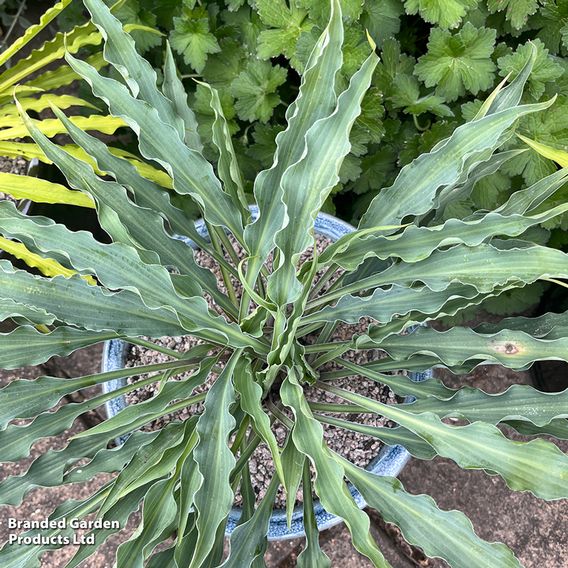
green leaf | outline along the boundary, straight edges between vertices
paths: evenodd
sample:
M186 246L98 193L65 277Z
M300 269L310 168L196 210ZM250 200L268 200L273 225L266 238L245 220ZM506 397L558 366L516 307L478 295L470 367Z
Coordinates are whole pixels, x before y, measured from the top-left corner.
M53 279L32 276L21 270L14 271L6 260L0 262L0 271L1 295L24 305L42 309L56 317L60 321L79 326L84 326L92 331L123 333L138 335L158 336L182 334L183 330L172 313L162 309L155 310L147 308L136 294L126 290L111 294L103 292L102 288L88 285L83 279L77 276L69 278L58 277Z
M555 81L562 75L564 71L563 67L554 60L541 40L537 38L532 41L536 49L536 59L528 81L528 89L533 99L538 100L543 96L547 84ZM519 46L514 53L501 57L497 61L500 75L504 77L510 74L515 78L530 57L533 48L529 42L523 45Z
M378 476L355 466L335 453L334 458L345 467L347 475L360 492L367 503L378 510L385 521L397 525L401 530L406 541L413 545L418 546L430 557L444 558L453 568L467 568L474 566L481 568L493 568L496 564L504 568L521 568L521 564L515 557L510 549L502 543L488 543L477 536L470 520L462 512L440 510L432 498L426 495L413 495L405 491L400 481L395 478Z
M316 43L305 69L297 98L288 108L286 112L287 128L276 137L277 147L272 167L260 173L255 180L254 193L259 209L259 219L247 226L244 233L245 241L252 257L247 267L247 279L250 284L255 282L261 266L274 246L274 234L285 224L285 207L282 201L281 179L286 169L301 157L305 148L305 135L312 125L332 112L335 101L335 76L342 63L343 28L341 22L339 3L336 0L330 22ZM330 87L322 92L319 87L321 81Z
M282 200L286 208L288 223L275 236L275 243L282 253L280 265L270 277L268 281L268 295L280 306L294 301L300 296L300 286L295 274L295 269L300 255L312 242L311 230L316 216L330 192L339 180L340 165L350 148L349 135L352 125L360 112L362 99L370 84L373 72L378 62L376 54L372 53L351 80L348 88L338 97L335 109L331 115L316 122L305 134L305 152L301 159L286 170L281 178Z
M288 527L290 527L295 506L296 496L301 482L303 469L306 458L296 447L290 434L289 433L282 455L282 465L284 473L284 485L286 493L286 514Z
M568 456L553 444L540 439L527 442L518 442L507 439L496 426L478 421L465 426L452 426L444 423L434 414L428 412L416 415L410 415L399 405L390 405L379 403L347 390L326 386L326 390L376 413L384 416L411 430L429 443L440 456L450 458L463 468L480 469L500 475L511 489L518 491L530 491L536 496L546 500L563 499L568 493Z
M275 498L278 487L278 478L274 477L269 484L265 495L261 501L255 509L254 513L250 519L236 527L230 538L230 550L228 559L220 566L224 568L248 568L254 565L255 560L262 559L267 547L267 536Z
M157 482L151 487L144 498L144 504L141 524L129 540L119 545L116 557L121 566L125 568L142 568L152 549L174 531L177 509L173 493L173 485L170 480L165 479Z
M150 159L155 159L164 166L173 179L174 189L183 194L191 194L204 208L209 221L216 226L227 226L236 236L242 232L236 211L231 214L234 209L228 196L223 192L210 164L197 152L188 148L171 127L163 123L157 111L145 102L132 97L123 85L111 79L103 78L91 66L67 54L69 64L90 83L95 94L109 105L110 112L123 118L138 133L141 152ZM100 0L86 0L96 13L106 10Z
M321 549L319 545L319 533L313 507L312 486L309 461L305 460L303 471L303 517L304 529L306 536L306 540L304 548L297 558L297 566L300 568L310 568L314 567L323 568L331 568L331 562L329 558Z
M565 360L568 341L565 337L554 339L543 339L535 338L521 331L510 331L506 330L493 334L481 334L467 328L456 327L444 332L440 332L427 328L419 328L410 335L401 337L391 336L381 341L381 348L397 359L407 359L417 354L434 356L442 363L449 366L460 365L467 361L477 361L477 365L484 361L495 362L512 369L520 369L537 360ZM360 346L364 345L363 339Z
M424 314L438 314L447 303L458 298L473 299L479 294L475 287L461 285L449 286L443 291L432 291L428 287L414 288L402 287L395 285L387 289L377 288L372 295L363 297L348 295L342 296L334 306L328 306L302 319L302 323L308 324L320 321L331 322L341 321L352 324L358 323L360 318L367 317L374 319L384 325L400 316L404 316L412 312Z
M224 369L208 392L204 403L205 409L197 424L199 440L194 452L194 458L200 471L201 483L194 497L194 505L198 513L196 524L198 535L191 561L191 568L202 566L215 544L215 533L224 523L231 509L234 497L229 478L236 461L228 446L229 437L235 425L235 420L230 411L230 407L236 398L232 381L237 363L242 355L242 351L235 351Z
M72 0L61 0L44 13L43 13L38 24L28 27L23 35L11 43L11 45L0 54L0 65L4 65L11 57L17 53L44 29L70 4Z
M212 124L212 141L216 148L219 154L217 166L220 178L223 182L225 191L232 196L233 202L239 206L243 217L243 222L248 216L248 206L245 194L243 177L234 148L229 125L224 115L222 106L218 91L207 84L201 84L205 90L209 93L209 106L215 118Z
M37 365L43 363L55 355L62 356L68 355L78 349L119 337L113 332L99 332L79 329L72 327L58 327L49 333L43 333L31 326L20 326L10 333L0 333L0 367L4 369L13 369L27 365Z
M356 422L338 419L327 415L315 414L314 416L321 422L352 431L381 440L385 444L392 446L400 444L413 456L420 459L429 460L435 457L436 453L430 445L424 440L409 430L398 426L393 428L389 427L377 427L369 426Z
M491 114L457 128L448 140L438 144L430 153L424 154L403 168L392 186L379 193L371 203L360 224L361 229L375 226L399 224L406 215L422 215L430 210L440 188L449 186L460 180L467 165L471 167L473 158L487 153L489 149L496 148L504 131L522 116L548 108L554 101L532 105L514 106ZM435 160L437 167L432 167Z
M488 323L484 323L476 327L476 331L483 333L496 333L505 329L513 331L521 331L538 338L556 339L560 339L568 333L568 313L547 313L536 318L520 317L508 317L495 324Z
M283 484L285 479L280 451L275 435L271 429L271 425L269 417L262 407L262 401L263 389L254 379L250 365L250 361L244 360L238 362L235 370L234 381L235 390L240 395L240 405L243 411L249 415L254 421L254 429L269 447L275 466L277 476Z
M265 123L269 120L273 113L274 108L282 102L276 89L286 81L287 71L278 65L274 66L269 62L256 60L253 59L231 84L231 94L236 98L235 107L240 118L251 122L258 120Z
M268 28L261 31L258 40L257 54L262 59L267 59L284 54L289 60L294 56L297 41L301 33L310 30L313 24L306 17L308 13L295 2L290 2L290 7L285 0L256 0L256 8L262 22Z
M468 420L469 422L480 421L485 423L496 424L510 420L519 420L528 421L538 426L545 426L557 418L568 418L568 390L561 393L546 393L539 391L528 385L515 384L500 394L488 394L479 389L468 387L461 388L449 399L441 401L431 397L418 400L403 408L417 414L424 412L433 412L441 418L451 417Z
M419 13L422 18L428 22L433 24L437 24L442 28L450 28L458 26L468 11L477 6L479 0L404 0L407 14L415 14Z
M526 25L528 17L532 15L538 10L539 6L538 0L487 0L487 6L491 14L492 13L501 12L506 10L505 15L507 20L511 23L512 27L518 30L522 28Z
M191 396L197 387L201 386L207 379L215 360L209 357L202 360L198 370L187 378L179 381L169 380L164 383L160 391L153 397L142 402L123 408L119 413L89 429L75 435L75 439L86 438L112 432L115 437L117 432L126 433L133 430L137 427L151 421L153 417L162 415L167 413L168 406L175 400L184 400Z
M116 17L126 24L124 28L129 27L132 31L130 32L140 53L143 53L154 47L161 45L160 33L156 29L158 19L156 14L150 10L144 8L138 0L127 0L121 3L119 9L112 8ZM137 31L137 27L144 28ZM150 32L155 29L155 33Z
M399 258L408 263L420 261L430 256L435 250L449 245L464 244L474 247L497 235L518 236L522 234L529 228L563 213L567 209L561 205L546 212L531 216L513 213L513 202L504 211L514 214L504 215L495 211L474 220L463 221L456 219L449 219L444 224L431 227L422 227L411 225L398 235L385 237L380 235L367 234L361 230L359 239L354 232L347 238L338 241L328 248L320 257L320 264L334 263L348 270L355 270L366 258L375 257L385 260L389 258ZM564 183L564 176L560 181L556 175L557 180L548 180L548 188L559 187Z
M132 513L138 509L141 500L148 490L148 485L133 492L120 501L103 516L103 520L113 521L117 521L121 527L125 526ZM87 559L105 542L107 538L116 533L116 529L96 529L87 533L90 535L96 535L95 545L82 544L73 557L65 566L65 568L76 568Z
M292 432L292 438L296 447L309 458L315 467L316 475L314 484L316 492L326 511L343 518L351 534L353 544L358 551L370 558L374 565L381 568L388 568L389 566L371 536L369 529L369 519L366 514L357 507L344 481L345 469L333 459L332 453L324 442L323 437L323 428L314 418L304 397L296 376L295 369L291 369L281 387L281 397L284 404L293 410L295 422Z
M401 17L403 13L403 6L399 0L384 0L381 2L364 2L364 10L361 19L361 23L369 33L378 46L382 47L385 39L392 37L400 31L401 21Z
M562 95L548 112L527 117L520 123L518 131L526 137L540 143L565 151L568 147L568 121L566 113L568 106L568 98ZM555 164L535 151L530 151L526 157L513 160L502 169L503 173L510 176L521 174L526 183L533 184L545 176L552 174L556 169Z
M43 411L53 407L64 396L81 389L100 384L107 381L135 375L163 370L187 367L188 363L181 360L174 361L155 365L139 366L135 368L124 368L112 371L89 375L71 379L65 379L46 376L42 376L34 380L16 379L0 390L0 431L11 420L15 418L31 418ZM19 400L17 407L12 403L15 399Z
M388 96L394 108L404 108L405 113L418 116L427 112L443 117L454 116L450 108L446 105L443 97L431 94L420 97L419 81L413 76L404 74L398 74L395 78L392 88L392 95Z
M415 74L424 82L427 87L436 87L436 94L448 101L453 101L467 92L475 95L490 88L493 84L494 78L495 66L491 58L494 49L496 34L495 30L488 28L477 29L468 21L460 31L454 34L439 28L433 28L430 34L428 45L428 53L419 58L415 68Z
M561 51L561 48L568 49L568 3L564 0L558 0L555 2L548 2L541 8L539 12L531 21L540 29L537 37L543 41L546 46L552 53L557 54Z
M5 478L0 486L0 503L4 505L19 505L29 491L36 487L56 487L61 485L65 474L69 467L80 459L92 457L100 450L106 447L110 437L104 435L86 440L71 440L64 449L57 450L49 449L34 460L24 474Z
M209 54L218 53L221 49L215 36L210 32L209 21L205 8L199 8L192 10L184 9L181 17L173 18L174 28L170 35L170 39L172 46L179 54L183 56L185 62L199 73L203 70Z
M198 125L195 115L188 105L187 97L187 93L180 78L178 76L174 58L169 43L167 43L164 70L164 78L162 88L164 95L172 101L175 110L178 115L182 117L185 128L184 140L189 147L201 152L203 148L197 129Z
M103 51L104 58L115 68L125 81L133 95L149 103L156 110L163 121L177 130L181 137L184 133L182 118L176 114L173 104L156 87L157 75L151 64L140 55L137 51L132 37L124 31L118 19L113 16L110 10L106 9L102 0L86 0L85 4L91 13L93 21L105 39Z

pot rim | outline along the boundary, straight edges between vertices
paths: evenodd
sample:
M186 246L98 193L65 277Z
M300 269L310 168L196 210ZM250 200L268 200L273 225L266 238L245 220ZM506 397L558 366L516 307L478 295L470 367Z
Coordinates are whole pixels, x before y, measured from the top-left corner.
M389 446L385 444L365 469L377 475L397 477L411 457L409 453L402 445ZM290 528L288 528L285 509L273 509L267 536L269 541L294 539L305 536L303 520L303 506L299 505L294 508ZM326 213L320 212L315 221L315 231L333 240L356 230L352 225ZM102 362L102 372L114 370L124 367L128 351L128 343L122 340L105 341ZM325 530L343 522L341 518L326 512L319 500L314 500L314 512L319 531ZM111 417L127 406L125 397L121 396L106 402L105 407L107 417ZM236 527L241 515L241 508L233 507L228 517L225 534L229 536ZM103 393L111 392L126 384L126 379L117 379L102 384ZM366 503L359 491L349 482L347 486L357 506L362 509ZM409 372L408 377L415 381L422 381L432 377L432 370L421 372ZM205 237L207 233L204 221L200 219L195 222L196 229ZM254 220L258 215L258 207L251 204L250 209ZM179 238L195 249L195 243L185 237ZM126 438L122 437L116 443L123 443ZM408 402L412 399L407 397Z

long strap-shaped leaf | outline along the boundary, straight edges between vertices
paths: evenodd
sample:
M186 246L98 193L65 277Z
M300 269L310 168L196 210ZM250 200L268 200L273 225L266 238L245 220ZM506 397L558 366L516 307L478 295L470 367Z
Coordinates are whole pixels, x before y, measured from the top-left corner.
M0 552L0 561L4 568L40 568L40 557L52 547L48 545L36 544L23 547L19 546L13 546L6 543ZM49 517L50 521L63 518L75 518L80 519L91 513L95 512L99 502L104 496L105 489L102 489L84 501L70 500L66 501L55 510ZM59 535L70 537L72 536L72 529L69 528L65 529L53 529L45 531L33 530L22 533L22 536L34 536L40 534L45 537L56 537Z
M0 192L10 195L17 200L26 199L36 203L45 203L74 205L89 208L94 208L94 202L89 196L77 191L71 190L62 185L52 182L34 177L2 172L0 175Z
M171 179L166 173L151 165L140 160L140 158L123 149L114 147L106 147L113 155L127 159L136 169L141 176L158 184L162 187L171 187ZM35 158L44 163L53 163L35 143L11 142L0 141L0 155L8 157L22 157L31 160ZM107 173L96 169L96 163L89 154L76 145L69 144L60 146L63 149L68 153L90 164L95 170L97 174Z
M331 562L329 558L321 549L319 543L319 532L313 506L312 487L311 474L309 462L305 460L303 471L303 518L304 528L306 535L306 542L303 550L298 557L297 562L298 568L310 568L314 567L323 568L331 568Z
M301 293L302 287L295 274L297 263L300 255L313 241L311 234L315 218L329 193L339 180L339 170L344 157L348 154L351 147L349 140L350 129L361 110L361 102L370 84L373 72L378 62L378 56L373 52L353 76L347 89L339 96L336 108L330 116L319 120L307 131L305 138L306 147L301 159L286 170L281 179L282 199L286 207L287 224L275 235L275 242L281 253L280 264L268 280L268 294L279 306L295 301Z
M134 97L138 97L146 102L157 111L161 120L175 129L182 140L184 133L183 121L176 113L171 101L160 92L157 87L157 75L151 64L137 52L134 40L129 34L124 31L121 23L102 0L84 0L85 5L91 14L92 21L99 30L105 41L103 51L104 58L120 73L127 84Z
M489 334L499 332L505 329L513 331L521 331L529 334L534 337L553 340L568 336L568 312L556 313L550 312L534 318L522 317L512 317L506 318L497 323L483 323L475 328L476 332Z
M76 271L69 269L61 264L55 259L51 258L46 258L32 251L24 244L4 237L0 237L0 249L21 260L28 266L36 269L44 275L50 277L59 276L70 277L77 273ZM94 284L92 277L85 277L90 284Z
M525 332L504 330L494 334L480 334L468 328L455 327L443 333L430 328L419 328L410 335L401 337L391 336L381 342L379 346L396 359L407 359L418 354L431 355L444 364L449 366L460 365L467 361L492 361L514 369L521 369L535 361L551 359L568 360L568 339L564 336L553 340L534 338ZM357 345L363 348L367 340L363 335Z
M32 89L39 89L45 91L50 91L70 84L81 79L81 77L67 65L61 65L56 69L44 72L32 79L26 82L26 87ZM87 62L98 70L108 65L99 51L91 55L85 59ZM4 97L6 102L12 99L12 93L0 96L0 101L4 102Z
M230 538L230 552L228 558L221 566L223 568L248 568L258 565L253 562L262 558L267 546L267 541L266 537L268 532L269 524L273 509L274 501L278 487L278 478L274 477L269 485L266 493L260 503L255 509L254 513L251 518L242 524L235 528Z
M15 418L32 418L56 405L62 397L81 389L100 384L107 381L122 378L173 369L182 369L189 366L187 362L182 359L159 364L131 367L69 379L46 376L31 380L25 379L15 379L0 390L0 429L3 429L8 422ZM17 405L13 405L15 400L19 401Z
M457 298L474 299L479 293L475 287L469 285L455 284L442 291L432 291L426 286L414 288L403 287L395 285L387 289L377 288L372 295L363 297L348 295L343 295L333 307L326 307L319 311L305 317L301 322L306 324L323 321L328 322L342 321L348 323L357 323L363 317L369 317L384 324L389 322L398 316L403 316L412 312L419 312L423 314L437 314L450 301Z
M438 195L434 203L434 209L436 209L435 221L442 217L446 207L455 200L457 201L468 198L471 194L477 182L486 177L500 170L503 164L525 152L524 150L510 150L494 154L487 160L469 168L462 174L462 178L452 185L444 188Z
M254 380L249 360L244 359L239 361L236 367L234 377L234 385L237 392L240 396L240 405L243 411L247 413L254 421L254 428L268 446L274 462L277 475L283 484L284 482L284 475L280 453L280 449L275 436L272 430L269 417L262 407L262 400L263 388Z
M85 130L92 130L107 134L114 134L117 129L125 126L123 120L112 116L92 115L88 116L73 116L71 119L76 126ZM37 123L38 130L50 138L58 134L65 133L65 128L58 119L44 119ZM1 141L24 137L28 135L27 127L18 118L12 122L17 123L13 126L10 126L5 129L0 130L0 139Z
M345 359L336 359L336 363L344 367L346 371L334 371L330 373L321 375L324 378L331 379L336 378L361 375L369 379L389 386L398 396L413 396L419 399L431 397L435 397L439 399L447 399L452 397L456 391L445 386L443 382L437 379L432 378L421 381L414 381L407 376L394 374L389 375L376 371L374 363L359 365Z
M479 120L464 124L456 129L447 143L438 149L421 156L403 168L392 186L380 192L374 199L359 224L363 228L388 224L399 224L403 218L409 215L421 215L428 212L431 208L438 190L442 187L450 185L459 179L466 159L473 154L496 146L503 132L522 116L546 109L554 103L554 99L544 103L516 106L487 116Z
M73 158L77 157L82 161L94 161L94 166L101 172L108 172L120 184L130 189L137 205L152 212L136 208L121 189L95 191L109 186L99 180L87 187L87 191L95 192L100 207L108 207L101 220L108 232L112 235L112 228L105 223L110 209L119 215L121 221L128 229L130 236L145 249L156 251L165 264L176 265L182 274L188 273L199 282L214 295L216 301L226 309L227 305L226 297L216 291L217 287L216 280L212 273L196 264L193 259L192 250L183 248L177 239L166 238L166 228L158 216L162 216L176 234L189 236L194 243L207 250L209 244L196 230L193 221L189 220L186 214L172 205L169 192L150 179L145 178L147 165L115 154L101 141L78 128L61 112L54 108L54 112L64 124L72 138L83 150L83 156L76 156L71 152ZM85 176L95 179L91 172L81 162L70 160L74 165L71 169L65 168L65 160L61 165L62 169L79 182L81 178L73 177L74 170L82 170Z
M131 493L119 502L101 518L107 521L116 521L120 527L125 527L133 512L137 510L142 499L149 489L147 485ZM96 529L86 534L95 536L95 544L81 544L79 548L70 561L66 564L64 568L77 568L85 563L85 561L105 542L107 538L116 533L116 529L111 528L109 529Z
M166 335L183 335L185 331L173 313L167 310L147 308L136 294L126 290L115 293L105 293L101 287L88 285L84 280L77 276L69 278L58 277L51 279L33 276L21 270L14 270L6 260L0 262L0 296L8 298L25 305L42 309L56 317L60 321L95 331L113 331L119 334L144 335L155 337Z
M224 185L225 191L231 195L234 202L239 208L244 221L250 216L244 189L244 183L237 157L235 152L229 127L224 115L219 96L217 90L205 83L198 82L209 92L209 106L214 116L214 120L211 127L212 131L212 141L216 148L219 154L217 165L219 176Z
M0 369L13 369L27 365L37 365L43 363L55 355L62 356L68 355L78 349L119 337L115 332L102 332L78 329L73 327L58 327L49 333L44 333L31 326L22 325L10 333L0 333Z
M190 567L197 568L203 565L215 544L215 535L220 526L224 523L231 509L234 497L229 478L236 461L228 446L229 436L235 425L235 420L230 411L230 407L235 399L233 383L233 374L242 352L235 351L221 374L208 392L204 403L205 409L198 421L197 428L199 440L193 454L201 477L201 483L194 497L194 505L198 514L196 524L198 535Z
M0 93L4 94L10 91L11 87L15 85L33 73L45 68L49 64L63 57L66 52L75 53L82 47L89 45L99 45L102 40L101 34L97 32L95 26L90 22L83 25L75 27L72 31L66 34L62 32L57 33L53 39L43 44L39 49L33 50L29 56L20 60L9 69L3 72L0 76Z
M171 380L166 382L155 396L142 402L123 408L119 413L89 429L81 432L74 437L78 439L90 437L105 433L113 432L120 428L133 426L140 421L143 424L157 414L166 410L172 401L185 399L191 396L195 389L206 381L210 373L215 360L214 358L207 358L202 361L199 369L188 378L180 381Z
M207 305L202 297L183 298L178 295L167 270L159 264L145 264L134 249L119 243L104 245L95 240L89 232L81 231L72 233L62 225L58 225L45 218L30 219L20 214L12 204L0 203L0 219L3 227L0 231L5 232L25 242L30 242L41 251L48 253L55 252L69 259L70 264L80 271L93 272L104 286L114 290L128 290L139 296L146 306L152 309L160 309L165 306L179 316L180 326L195 327L193 331L198 332L198 327L217 328L233 327L232 333L240 334L236 326L231 326L222 318L210 315ZM200 294L200 288L187 290L193 294Z
M183 139L189 147L201 152L203 147L198 130L198 124L194 113L188 105L188 94L181 80L178 76L174 57L169 42L166 42L166 51L164 67L164 76L162 86L163 93L172 103L176 114L182 118L184 127L184 132Z
M481 422L475 422L465 426L453 426L446 424L437 416L430 412L415 415L408 413L401 405L386 405L349 391L335 387L325 386L325 390L376 413L384 416L407 428L428 442L440 456L450 458L463 468L474 469L481 469L500 475L511 489L521 491L529 491L541 498L548 500L560 499L568 497L568 456L553 444L540 439L527 442L509 441L496 426Z
M75 106L97 110L97 107L90 102L75 96L67 95L59 95L48 93L36 98L31 97L27 98L20 98L20 102L23 108L28 111L40 112L49 109L51 105L61 109L66 109L70 107ZM14 106L11 105L0 108L0 117L10 117L18 115L18 111ZM4 125L3 120L1 125Z
M0 504L18 506L30 490L36 487L54 487L61 484L65 473L69 466L75 463L80 459L91 457L108 444L109 437L102 435L88 440L73 440L64 448L60 450L50 449L34 460L25 474L18 476L8 476L0 485Z
M324 251L319 260L321 264L334 262L347 270L355 270L367 257L374 256L384 260L388 258L399 258L407 262L415 262L427 258L435 249L450 245L461 244L476 246L496 235L519 236L529 227L542 223L563 213L568 209L568 205L564 204L532 216L525 216L521 214L504 215L497 212L492 212L479 219L468 221L450 219L440 226L428 227L410 226L397 236L364 235L358 238L354 235L343 243L339 241ZM556 183L558 189L564 184L566 175Z
M143 568L145 561L154 547L174 532L177 507L174 497L174 488L171 480L165 479L155 483L145 495L142 520L137 530L130 539L119 545L117 552L117 561L122 568Z
M324 299L316 300L313 305L347 294L384 285L395 284L409 286L416 282L422 282L432 290L439 291L445 290L453 281L473 286L481 293L490 292L498 286L503 286L511 282L531 283L546 277L566 278L568 274L568 255L556 249L531 244L523 245L506 240L503 245L499 242L471 247L457 245L445 251L436 251L426 259L412 264L401 263L393 265L381 273L360 280L326 295ZM505 249L505 244L512 247Z
M424 440L409 430L399 426L393 428L389 427L378 427L368 426L364 424L335 418L328 415L315 414L315 416L320 422L362 434L366 436L375 438L390 446L397 445L401 445L405 447L411 455L420 459L429 460L436 456L435 450Z
M282 198L281 178L288 167L301 158L306 146L305 135L316 121L329 115L333 110L336 101L335 88L335 77L341 67L342 61L343 28L341 20L341 7L338 0L334 0L329 23L312 50L303 75L298 95L295 101L291 103L286 112L287 128L277 135L275 159L271 168L260 173L255 180L254 193L259 209L259 218L245 228L245 240L252 257L248 269L247 279L251 285L255 281L261 266L274 246L274 234L283 227L285 220L285 210ZM322 90L320 85L327 85L326 89Z
M155 182L145 178L132 161L113 154L105 143L81 130L66 118L64 114L55 109L55 113L65 125L72 138L84 151L84 157L89 156L98 171L107 172L120 184L128 188L134 196L136 203L142 207L151 209L165 218L173 231L178 234L187 235L196 242L203 243L194 226L183 212L172 205L168 191L164 189ZM176 256L181 256L179 263L182 269L187 270L186 265L193 266L191 254L181 255L181 249L171 244L178 250ZM112 191L108 191L109 195L107 199L122 202L123 208L125 199L121 199L122 192ZM160 239L162 231L160 226L157 237L153 235L153 240ZM162 237L159 243L170 243ZM105 202L105 193L100 198L101 202ZM133 226L131 233L138 234ZM113 209L117 208L118 203L113 203ZM166 256L166 262L170 262L170 257ZM86 161L82 156L78 156L82 161ZM195 266L193 272L198 271Z
M35 324L51 325L55 320L55 316L48 314L45 310L41 310L20 304L9 299L3 298L0 301L0 322L13 318L23 318L28 322Z
M158 213L137 206L128 199L125 189L115 182L105 181L96 176L89 165L68 154L39 133L32 121L25 117L26 124L40 146L59 166L68 178L71 185L92 195L97 201L102 226L117 240L135 245L141 241L142 250L134 254L131 258L140 256L144 262L152 263L153 267L140 266L139 270L153 271L162 281L160 288L169 291L167 304L173 304L177 301L179 306L185 306L183 310L194 312L187 322L192 327L191 320L196 316L205 323L206 327L218 325L232 329L231 334L241 334L238 328L227 323L222 319L210 315L205 301L200 296L200 281L212 292L221 305L230 308L220 293L215 294L216 286L212 285L214 278L210 272L197 266L194 262L191 249L182 242L167 235L164 228L164 220ZM193 277L195 281L186 279L184 295L191 297L182 301L177 292L173 288L171 276L164 267L158 267L157 254L153 251L157 251L163 264L176 266ZM120 287L119 283L110 287ZM138 273L135 268L133 274Z
M378 510L385 521L397 525L408 542L423 549L428 556L443 558L454 568L496 568L521 568L521 564L515 557L512 551L503 543L488 543L477 536L470 520L462 512L440 510L432 498L426 495L414 495L407 493L399 480L395 478L378 476L355 466L337 454L334 454L335 459L344 466L347 476L358 489L367 503L372 507Z
M389 564L384 558L370 534L370 522L368 516L357 507L344 481L345 470L339 463L333 460L331 451L327 447L323 438L323 428L313 416L303 395L302 389L297 380L294 369L291 369L281 388L281 398L285 405L292 409L295 417L295 423L292 433L292 438L297 449L308 457L315 467L316 475L314 486L324 508L330 513L343 518L351 534L353 543L356 549L370 559L375 566L388 568Z
M436 414L441 418L451 417L465 419L471 422L478 421L494 424L509 420L522 420L530 422L538 426L544 426L557 418L568 418L568 390L558 393L547 393L539 391L528 385L521 385L515 384L500 394L488 394L481 390L470 387L461 388L449 400L440 400L432 397L420 400L404 406L405 410L418 414L425 412L431 412Z
M16 40L0 54L0 65L4 65L9 59L26 45L44 29L70 4L72 0L61 0L46 11L40 18L39 23L28 27L23 35Z
M228 227L236 237L242 234L241 221L229 195L223 192L210 164L197 152L187 147L175 129L161 120L157 110L144 101L133 98L123 85L114 80L102 77L94 68L68 54L66 58L71 67L91 85L94 94L105 102L113 115L121 118L137 133L141 153L148 159L155 160L163 166L173 179L173 187L178 193L191 195L203 208L205 216L212 225Z
M60 434L68 430L72 425L75 419L85 413L93 410L116 397L121 396L135 389L131 384L127 384L114 391L110 391L92 398L88 398L82 402L61 405L55 412L44 412L38 415L32 422L23 425L17 424L10 424L4 430L0 430L0 438L3 448L0 461L9 461L14 462L27 457L33 444L42 438ZM143 424L145 416L151 416L145 421L149 422L153 416L163 410L176 394L183 395L187 390L187 385L194 381L194 376L191 380L181 381L173 381L167 384L168 388L165 393L160 392L160 400L151 399L145 402L139 409L140 414L132 418L132 413L112 417L96 430L92 429L81 432L76 438L97 436L101 433L107 433L110 440L116 430L120 430L120 435L128 432L132 422ZM138 384L142 387L162 379L163 375L147 377ZM166 395L171 395L165 401Z
M540 180L528 188L514 193L510 197L503 205L496 209L496 212L506 215L516 214L514 213L522 214L526 212L531 212L564 185L568 176L568 168L564 168Z

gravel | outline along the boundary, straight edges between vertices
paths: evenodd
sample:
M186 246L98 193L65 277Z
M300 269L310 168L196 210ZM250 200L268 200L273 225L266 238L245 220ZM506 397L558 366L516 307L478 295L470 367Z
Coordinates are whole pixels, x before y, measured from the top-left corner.
M377 455L382 446L380 441L360 434L322 423L325 441L329 447L359 466L364 467ZM262 442L248 461L254 490L258 501L263 497L274 471L274 467L269 448ZM394 403L398 400L389 388L360 376L355 376L333 380L334 385L369 397L385 403ZM170 356L144 347L132 346L127 361L127 366L131 367L168 361ZM156 430L175 420L184 420L203 410L203 404L199 403L163 417L143 427L148 430ZM191 335L181 337L165 337L158 340L153 340L155 344L180 352L184 352L202 342ZM371 426L391 426L394 425L382 417L371 414L340 414L334 413L334 417ZM363 320L357 325L339 324L331 338L337 341L349 338L355 333L364 332L371 320ZM337 403L345 402L331 393L306 385L303 390L308 401L314 402ZM126 395L127 404L135 404L148 400L154 396L159 387L159 383L154 383L133 391ZM383 353L379 350L357 351L346 352L343 357L359 365L381 357ZM221 291L225 290L216 262L202 251L196 251L195 258L200 265L210 268L215 272ZM277 421L272 428L280 447L284 445L288 430ZM212 374L207 381L195 390L195 394L208 390L217 376ZM318 236L316 244L320 253L331 242L326 237ZM280 488L274 505L278 508L285 508L285 495ZM182 380L191 375L192 371L177 375L172 380ZM337 368L332 362L322 366L321 371L327 371ZM233 280L236 294L239 298L242 291L237 281ZM314 252L309 249L302 257L303 261L309 260ZM243 254L239 246L231 239L239 258ZM238 491L235 497L235 505L241 505L241 497ZM312 343L317 336L308 336L305 343ZM296 497L297 504L302 501L301 488ZM144 377L135 377L129 379L130 384ZM325 286L324 290L330 285L332 281Z
M20 157L12 158L0 157L0 172L11 173L22 175L26 175L28 166L28 161ZM5 199L5 200L16 201L9 195L0 192L0 200Z

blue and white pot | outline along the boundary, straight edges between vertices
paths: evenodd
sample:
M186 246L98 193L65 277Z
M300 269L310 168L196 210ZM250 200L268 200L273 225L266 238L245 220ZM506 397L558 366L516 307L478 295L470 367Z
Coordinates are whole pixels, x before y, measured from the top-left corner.
M384 446L379 453L366 468L370 471L379 475L396 477L408 462L410 455L405 448L399 445L393 446ZM287 525L285 510L279 509L274 510L270 522L268 536L268 540L286 540L304 536L303 511L299 505L294 511L290 528ZM328 214L319 213L315 222L315 233L325 236L334 241L355 230L353 226ZM128 353L128 344L121 340L106 341L104 348L102 367L103 372L116 370L125 366ZM341 523L342 519L325 511L323 507L319 501L314 501L314 510L319 530L324 530ZM106 413L111 418L127 405L124 395L106 402ZM226 534L230 535L236 526L241 514L241 508L234 507L230 513L226 528ZM120 379L107 382L102 385L104 393L111 392L125 385L127 379ZM364 508L366 504L363 498L356 488L349 483L349 489L355 501L360 508ZM420 373L409 373L410 379L418 381L426 380L431 377L431 370ZM200 220L195 223L198 231L203 237L208 236L204 221ZM251 212L254 219L259 215L257 206L250 206ZM188 240L189 245L195 247L193 243Z

